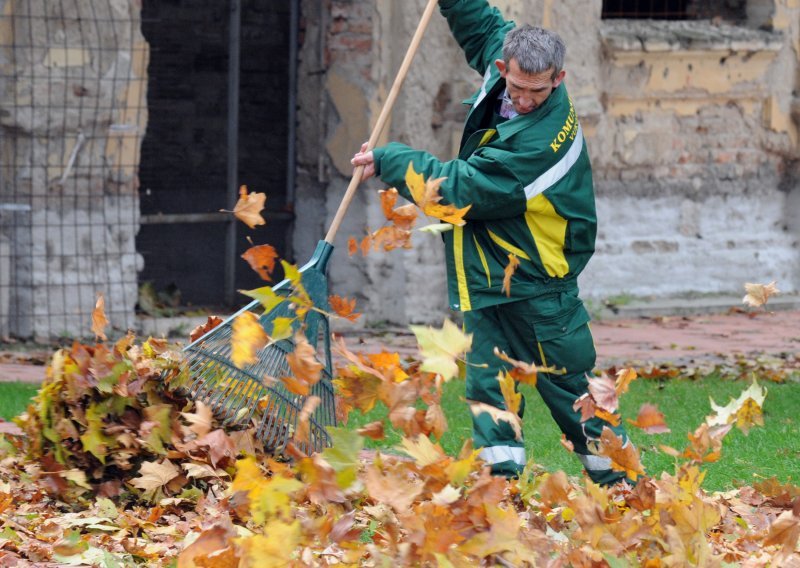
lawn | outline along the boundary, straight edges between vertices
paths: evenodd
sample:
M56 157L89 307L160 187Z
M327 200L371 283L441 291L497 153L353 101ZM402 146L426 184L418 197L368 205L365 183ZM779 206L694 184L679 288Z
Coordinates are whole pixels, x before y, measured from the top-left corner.
M0 418L8 420L18 415L24 411L34 395L37 393L39 386L35 384L16 382L7 382L5 383L0 383Z
M753 428L747 436L735 428L724 440L721 461L704 466L707 472L704 488L711 490L726 490L740 483L751 484L761 479L775 476L780 481L798 483L797 463L800 458L800 419L796 413L800 405L800 386L795 382L780 383L761 383L769 390L763 407L765 426ZM642 461L650 475L657 476L664 471L673 472L674 459L658 450L658 445L668 445L680 450L687 445L687 433L694 430L710 412L709 396L713 397L716 403L723 405L747 388L747 383L710 377L699 381L679 379L660 381L639 379L631 384L630 391L621 397L621 411L623 418L634 419L643 403L654 403L663 412L671 433L648 435L633 427L627 429L642 455ZM563 470L572 475L581 475L580 463L560 445L560 432L534 388L522 387L527 400L524 430L528 457L549 470ZM464 382L452 381L445 385L442 403L450 426L440 444L451 455L456 454L471 433L470 415L463 397ZM9 419L23 412L38 386L21 383L0 383L0 418ZM381 406L366 415L352 412L348 426L353 428L384 417L387 411ZM382 442L367 441L367 447L391 449L400 442L399 434L391 431Z
M764 383L768 393L763 407L765 426L752 428L747 436L737 429L732 430L724 440L721 461L704 466L707 472L704 488L711 490L726 490L741 482L749 485L761 479L775 476L782 482L798 482L797 464L800 457L800 418L795 414L800 404L800 384L790 383ZM699 381L680 379L661 381L639 379L632 383L629 391L621 399L621 413L624 419L635 419L641 405L648 402L656 405L664 414L671 433L649 435L631 426L627 430L642 454L642 461L649 475L657 477L662 471L674 472L675 459L657 450L658 446L667 445L681 450L688 444L687 433L695 430L711 412L709 396L722 406L748 387L747 383L710 377ZM560 442L561 434L535 389L523 387L526 400L524 431L528 459L533 459L548 470L563 470L571 475L581 475L580 463L563 448ZM470 436L471 426L469 412L463 398L464 382L452 381L444 387L442 404L449 422L449 429L440 442L445 451L452 455L458 452L464 440ZM356 427L386 416L382 406L365 415L356 412L351 415L349 426ZM368 441L368 448L390 448L399 443L400 437L393 432L380 442Z

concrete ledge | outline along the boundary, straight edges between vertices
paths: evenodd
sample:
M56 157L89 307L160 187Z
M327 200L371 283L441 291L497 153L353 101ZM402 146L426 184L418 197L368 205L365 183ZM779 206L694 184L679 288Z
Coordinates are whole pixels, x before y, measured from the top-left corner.
M742 303L743 296L714 296L690 298L636 298L615 304L612 300L605 301L602 308L593 314L598 319L626 319L646 317L671 316L684 316L710 314L719 314L738 309L756 312L765 310L762 308L752 308ZM800 310L800 295L778 295L771 298L766 306L766 311L770 312L796 310ZM590 306L597 300L587 302Z

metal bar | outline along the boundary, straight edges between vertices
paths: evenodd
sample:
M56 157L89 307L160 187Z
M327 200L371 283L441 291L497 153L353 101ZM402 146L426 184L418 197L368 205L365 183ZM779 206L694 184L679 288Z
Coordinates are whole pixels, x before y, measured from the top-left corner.
M240 66L241 25L241 7L240 0L230 0L228 98L228 118L227 141L228 146L227 169L227 196L228 208L233 210L238 198L238 130L239 108ZM226 304L233 305L235 298L236 240L237 232L236 219L232 217L229 222L226 238L225 257L224 299Z
M285 198L286 208L290 211L294 211L295 199L296 169L297 164L296 155L297 102L298 66L299 14L300 9L298 0L291 0L290 15L289 52L288 103L287 155L286 194ZM293 225L288 225L287 230L286 249L283 255L288 258L292 258L292 234L294 229Z
M159 214L145 215L141 216L140 220L140 224L144 225L167 224L178 224L215 223L230 223L230 218L226 215L222 215L219 213L199 213L177 214ZM283 221L290 221L294 219L294 214L290 212L270 211L262 211L262 215L266 220Z

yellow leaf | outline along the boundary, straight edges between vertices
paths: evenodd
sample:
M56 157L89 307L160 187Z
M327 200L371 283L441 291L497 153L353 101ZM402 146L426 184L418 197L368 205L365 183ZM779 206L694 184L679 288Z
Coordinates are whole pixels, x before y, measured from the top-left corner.
M399 449L415 459L418 466L423 467L439 462L447 457L442 448L437 444L433 444L427 436L423 435L418 435L414 440L407 438L403 438Z
M290 523L275 520L264 526L264 534L259 534L234 540L242 551L242 568L280 568L291 565L297 549L301 547L302 535L300 521L296 520Z
M629 384L637 378L637 373L635 369L631 368L620 369L616 374L616 378L615 389L618 397L619 396L628 391Z
M104 341L108 340L104 331L108 323L104 309L105 304L103 294L99 293L95 308L92 313L92 331L98 339Z
M535 386L537 381L537 375L538 371L536 365L533 363L526 363L512 359L502 351L501 352L496 346L494 349L494 354L503 361L512 365L513 367L510 373L511 377L516 381L523 384L527 384L531 386Z
M635 481L639 475L644 475L644 469L641 464L638 452L630 441L624 441L622 437L617 435L609 428L604 426L600 439L597 443L590 445L590 449L598 455L604 456L610 458L612 469L616 471L623 471L630 479Z
M442 183L446 178L439 178L425 181L423 175L414 171L413 163L409 163L405 178L406 184L417 206L427 215L457 226L462 226L466 223L464 217L472 205L460 208L450 204L444 205L439 203L442 198L439 193L439 189Z
M504 275L502 287L502 291L505 292L506 296L510 298L511 279L516 270L519 265L519 261L515 254L508 254L509 263L504 269Z
M757 307L764 306L772 295L778 294L780 292L776 286L776 280L768 284L761 284L747 283L744 285L746 292L742 302L753 307Z
M232 348L231 361L238 367L243 367L257 362L258 358L256 354L258 350L264 347L267 343L269 339L267 335L260 324L258 316L251 312L244 312L233 321L232 328Z
M247 187L243 184L240 188L240 197L235 206L233 212L236 217L251 228L254 228L259 225L264 225L265 222L261 215L266 199L266 195L262 193L256 193L248 194ZM224 209L221 209L222 212L230 212Z
M500 385L500 389L506 406L506 410L515 414L519 412L520 404L521 406L522 395L516 391L516 385L511 375L505 372L501 372L496 378Z
M472 334L465 334L454 324L450 320L445 320L442 329L438 330L431 327L417 326L409 326L417 339L423 359L421 370L439 374L446 382L458 375L458 367L455 360L471 348Z
M753 424L763 425L762 408L767 392L755 379L750 387L744 391L736 400L732 400L724 407L719 406L710 398L711 407L716 413L706 418L706 423L712 427L733 423L745 433L749 433L749 429Z

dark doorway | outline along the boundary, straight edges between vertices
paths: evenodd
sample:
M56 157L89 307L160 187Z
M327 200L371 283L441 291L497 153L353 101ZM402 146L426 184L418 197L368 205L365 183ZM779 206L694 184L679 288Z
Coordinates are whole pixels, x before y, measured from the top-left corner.
M156 290L177 289L183 306L220 306L224 304L227 215L217 211L228 207L227 157L229 42L230 2L215 0L143 0L143 32L151 48L148 90L149 122L143 143L140 173L142 226L137 239L137 249L145 259L139 282L150 282ZM240 223L237 227L235 288L250 289L264 284L239 255L251 246L248 242L273 245L282 258L291 253L287 249L291 207L286 198L289 79L290 2L241 0L241 27L238 159L238 181L252 192L267 193L266 225L252 230Z

